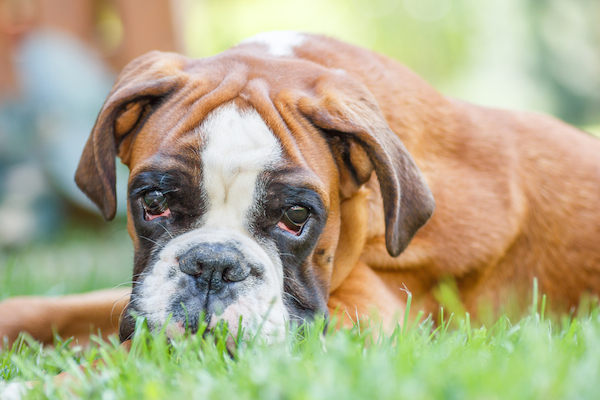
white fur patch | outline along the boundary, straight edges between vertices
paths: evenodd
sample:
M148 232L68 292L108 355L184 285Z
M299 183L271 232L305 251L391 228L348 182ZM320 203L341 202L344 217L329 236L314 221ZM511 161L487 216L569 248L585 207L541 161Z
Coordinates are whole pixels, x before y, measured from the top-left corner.
M280 160L282 151L278 140L256 111L240 112L232 103L214 110L202 124L199 130L206 144L202 153L203 190L209 205L204 224L206 228L232 229L246 234L245 221L247 214L254 202L254 193L258 175L268 167Z
M275 31L271 32L264 32L243 40L240 44L249 43L258 43L267 45L269 54L276 56L294 56L294 47L301 45L305 39L305 35L302 33L294 31Z
M228 306L220 316L213 316L211 326L219 320L226 320L231 328L237 329L239 317L243 317L243 328L253 331L262 323L260 336L270 342L283 335L289 316L283 302L283 269L276 247L255 240L248 228L249 224L248 217L260 193L257 177L267 168L274 166L281 158L282 151L280 143L256 111L240 111L233 103L220 107L212 112L198 129L197 133L205 144L201 150L202 170L202 189L206 205L206 211L197 228L174 238L161 249L158 260L143 277L138 302L139 309L152 325L159 327L164 324L170 311L171 300L179 291L188 289L180 287L180 278L186 275L179 270L178 258L188 250L201 243L218 243L235 242L246 260L259 269L258 278L252 275L244 281L245 287L237 302ZM172 331L177 332L180 328L174 320Z

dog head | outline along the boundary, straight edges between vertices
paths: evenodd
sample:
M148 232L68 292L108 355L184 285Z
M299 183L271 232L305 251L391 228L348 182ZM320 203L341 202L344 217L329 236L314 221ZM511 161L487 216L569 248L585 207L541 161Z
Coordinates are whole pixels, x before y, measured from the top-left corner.
M127 339L133 331L133 314L146 317L151 328L161 328L169 319L168 334L183 332L185 324L194 332L202 314L211 328L219 320L227 321L231 331L237 330L240 319L247 332L262 326L260 334L267 342L278 340L289 322L310 319L317 313L326 314L335 252L340 243L340 202L350 197L376 173L383 197L387 251L393 256L400 254L420 227L429 219L435 203L421 174L397 135L389 128L375 100L364 85L347 74L300 58L276 57L252 44L243 44L211 58L192 60L177 54L153 52L134 60L121 73L102 109L85 148L76 175L76 182L110 221L116 212L115 175L115 156L130 168L128 188L128 229L135 247L133 295L120 326L121 340Z

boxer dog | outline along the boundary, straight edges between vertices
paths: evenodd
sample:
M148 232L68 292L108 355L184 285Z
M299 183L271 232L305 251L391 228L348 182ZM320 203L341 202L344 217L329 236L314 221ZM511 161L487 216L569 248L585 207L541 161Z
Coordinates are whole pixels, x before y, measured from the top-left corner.
M53 299L17 298L0 305L0 333L13 338L24 329L40 339L51 341L52 325L63 335L74 335L83 341L93 327L111 333L110 317L122 314L119 336L124 342L132 335L136 316L145 317L151 329L165 328L169 337L197 329L202 317L210 327L224 320L235 333L240 320L246 332L260 328L259 336L269 343L281 340L288 324L339 311L348 315L348 322L369 314L390 322L404 314L407 288L414 296L413 308L434 314L439 308L437 292L441 282L452 280L463 308L475 315L482 302L499 308L511 294L526 308L534 277L556 311L576 306L582 295L600 293L600 141L575 128L543 115L484 108L442 96L407 68L382 55L326 37L290 32L260 34L216 56L193 60L177 54L153 52L132 61L120 75L99 114L76 173L76 182L109 221L116 214L115 156L129 167L128 200L128 230L134 244L133 288L129 302L121 300L123 291L111 291Z

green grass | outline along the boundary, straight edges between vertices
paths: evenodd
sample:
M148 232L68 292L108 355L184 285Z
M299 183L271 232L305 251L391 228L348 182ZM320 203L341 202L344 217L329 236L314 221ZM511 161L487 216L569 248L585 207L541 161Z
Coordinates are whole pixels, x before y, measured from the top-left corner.
M290 332L285 343L269 348L257 342L240 344L233 358L225 349L226 327L208 336L199 335L174 341L170 347L162 334L149 334L141 324L136 332L131 353L126 356L115 341L98 343L88 348L69 347L68 342L58 341L53 349L24 339L11 348L0 351L0 380L35 380L41 382L29 394L30 398L143 399L463 399L593 399L600 397L600 313L596 307L586 314L556 321L543 318L543 304L534 304L530 315L516 322L501 317L493 327L472 326L468 318L448 320L436 327L429 318L408 322L403 330L399 328L390 336L380 335L376 328L349 329L322 334L323 322ZM97 241L77 237L59 243L51 255L68 254L71 246L96 245ZM108 362L94 372L82 373L76 365L90 362L100 356ZM63 370L72 373L74 379L56 387L50 377ZM28 250L39 257L48 249ZM27 266L29 257L21 254L18 259Z

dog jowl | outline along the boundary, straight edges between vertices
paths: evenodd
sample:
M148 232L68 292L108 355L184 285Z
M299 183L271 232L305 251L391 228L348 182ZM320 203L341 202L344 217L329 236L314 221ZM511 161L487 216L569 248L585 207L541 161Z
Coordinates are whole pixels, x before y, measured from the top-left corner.
M128 196L128 228L135 250L133 293L119 328L122 341L132 334L135 315L144 316L153 330L166 326L168 334L181 334L186 326L194 332L203 314L210 328L220 321L227 322L231 331L236 331L241 317L243 330L251 332L261 325L260 336L270 343L281 339L289 322L301 322L326 313L342 221L341 202L352 197L375 173L381 188L387 252L396 257L433 213L434 202L422 175L397 135L390 129L370 91L344 71L295 57L293 52L275 55L269 46L250 41L211 58L192 60L179 55L153 52L130 63L121 74L102 109L84 152L75 178L79 186L97 204L107 220L115 216L115 156L130 168ZM320 38L307 36L306 43L295 41L293 46L306 46ZM344 262L352 267L359 259Z

